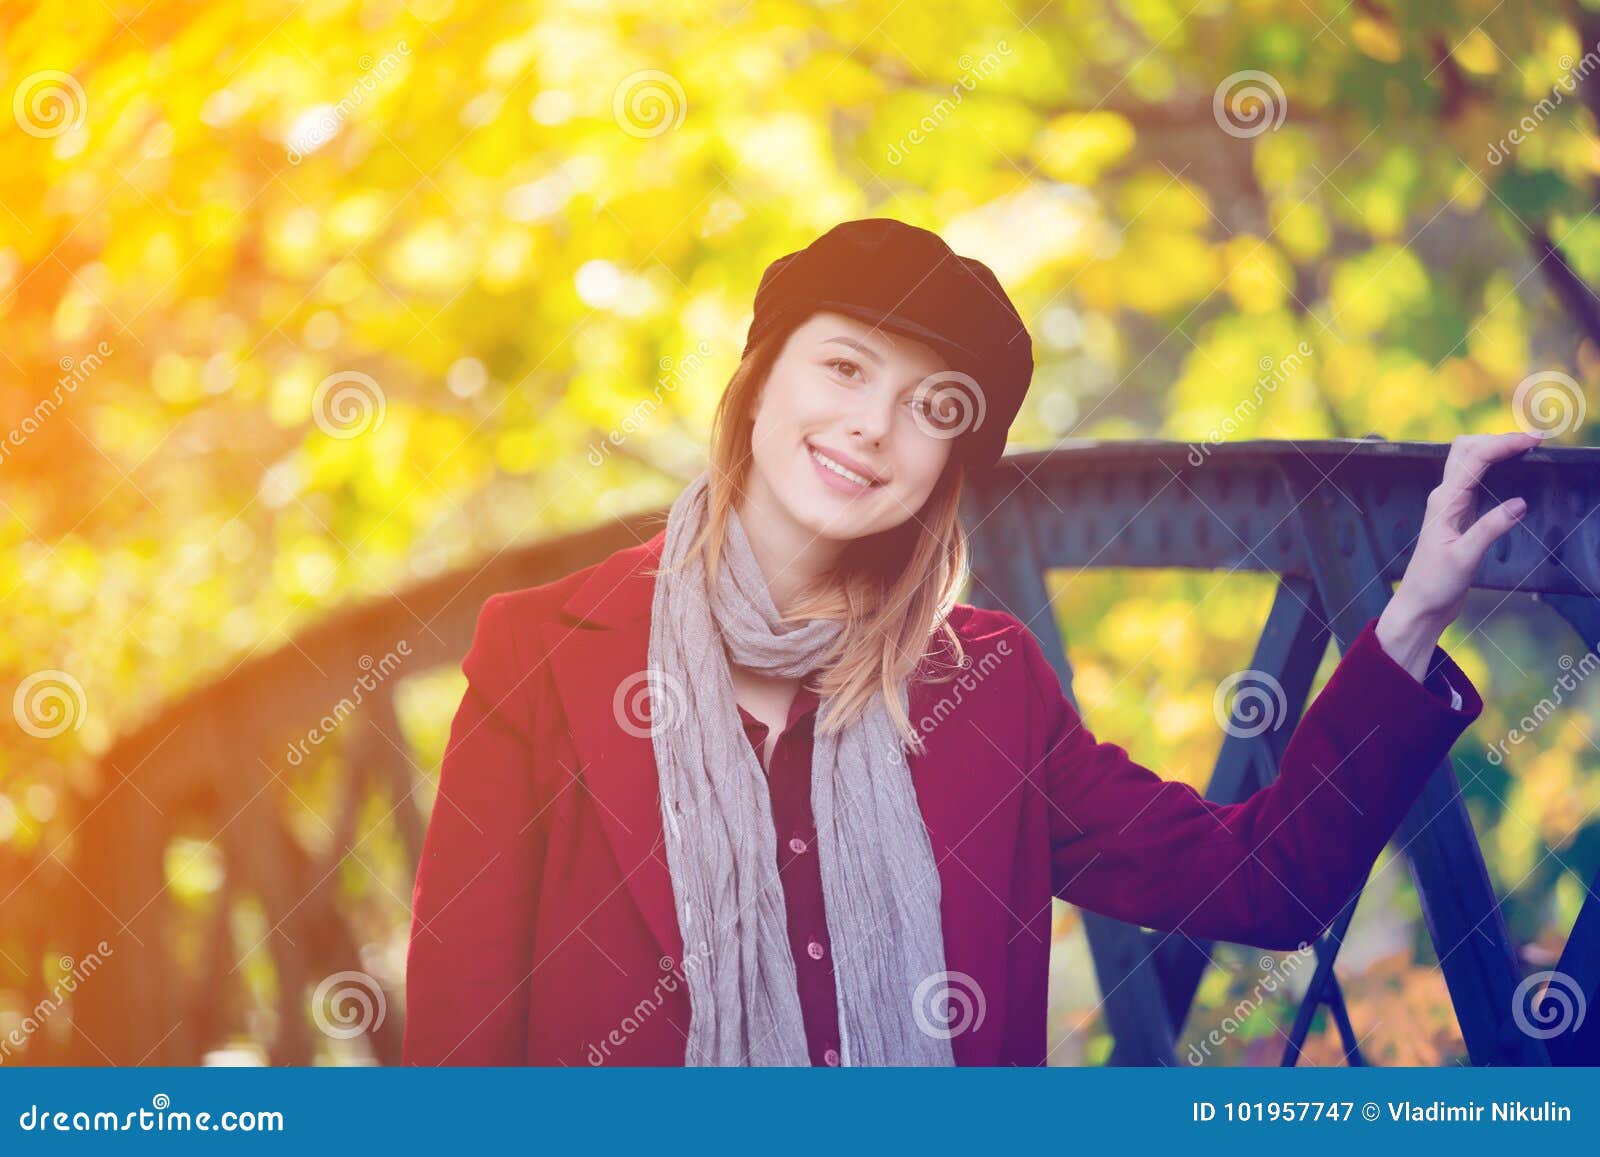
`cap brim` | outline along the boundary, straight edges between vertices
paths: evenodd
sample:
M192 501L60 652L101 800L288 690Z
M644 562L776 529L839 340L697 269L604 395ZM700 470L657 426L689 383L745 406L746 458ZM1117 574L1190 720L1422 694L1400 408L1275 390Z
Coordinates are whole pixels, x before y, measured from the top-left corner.
M811 309L838 312L924 342L946 354L948 360L969 361L978 357L977 352L943 334L889 312L867 308L853 303L831 300L814 302Z

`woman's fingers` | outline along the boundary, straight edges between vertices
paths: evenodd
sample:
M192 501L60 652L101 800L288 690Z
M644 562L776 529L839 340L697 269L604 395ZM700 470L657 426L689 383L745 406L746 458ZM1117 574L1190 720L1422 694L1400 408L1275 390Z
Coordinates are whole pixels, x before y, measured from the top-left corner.
M1445 466L1445 480L1468 490L1479 482L1489 464L1527 450L1545 441L1545 437L1540 434L1515 431L1507 433L1488 435L1462 435L1454 438Z
M1516 431L1507 433L1488 435L1459 435L1453 441L1445 464L1438 510L1442 522L1451 530L1458 531L1473 506L1473 490L1479 483L1488 467L1497 461L1517 455L1547 440L1546 432L1529 433Z
M1469 577L1490 546L1520 520L1527 508L1526 501L1519 496L1506 500L1484 514L1461 535L1462 548L1473 562L1468 572Z

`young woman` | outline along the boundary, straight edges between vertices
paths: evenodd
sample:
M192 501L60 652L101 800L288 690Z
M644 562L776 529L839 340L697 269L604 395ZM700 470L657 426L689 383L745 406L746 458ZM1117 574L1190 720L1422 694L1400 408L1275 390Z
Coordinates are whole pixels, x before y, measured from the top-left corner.
M842 224L766 271L748 345L717 411L708 469L676 499L662 533L552 584L490 597L463 665L469 687L453 723L416 887L408 969L405 1061L420 1064L1043 1064L1051 897L1145 926L1282 950L1313 940L1347 902L1450 745L1483 709L1475 688L1435 641L1458 612L1478 560L1521 513L1514 499L1466 527L1474 485L1490 463L1539 442L1525 434L1456 438L1403 580L1383 614L1366 625L1294 732L1276 780L1243 802L1220 806L1132 761L1122 746L1095 740L1074 711L1026 623L956 602L967 559L957 509L964 470L996 458L1032 373L1031 343L993 274L922 229L876 218Z

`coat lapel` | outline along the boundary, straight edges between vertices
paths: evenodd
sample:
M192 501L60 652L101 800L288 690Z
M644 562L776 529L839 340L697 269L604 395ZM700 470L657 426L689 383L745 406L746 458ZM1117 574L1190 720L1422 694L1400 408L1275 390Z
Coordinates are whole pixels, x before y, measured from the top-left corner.
M675 960L681 956L682 944L665 848L656 763L648 728L644 675L647 665L651 602L654 590L653 568L659 561L664 534L660 533L642 545L618 552L600 563L562 606L562 618L545 623L545 641L553 676L570 726L579 764L576 770L591 795L624 880L663 953Z

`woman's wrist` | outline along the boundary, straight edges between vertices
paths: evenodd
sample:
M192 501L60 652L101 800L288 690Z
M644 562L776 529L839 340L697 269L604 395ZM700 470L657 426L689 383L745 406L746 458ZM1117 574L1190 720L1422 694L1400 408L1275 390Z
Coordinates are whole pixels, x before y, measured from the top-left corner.
M1383 650L1400 666L1419 682L1424 682L1427 672L1427 666L1442 632L1442 626L1435 626L1424 617L1412 610L1409 604L1397 596L1389 602L1380 616L1375 628L1376 638Z

